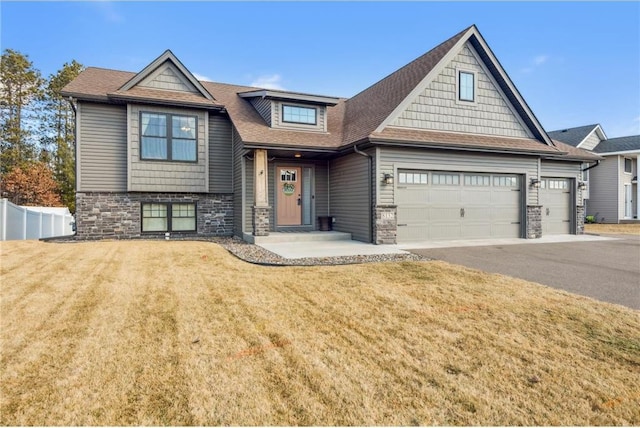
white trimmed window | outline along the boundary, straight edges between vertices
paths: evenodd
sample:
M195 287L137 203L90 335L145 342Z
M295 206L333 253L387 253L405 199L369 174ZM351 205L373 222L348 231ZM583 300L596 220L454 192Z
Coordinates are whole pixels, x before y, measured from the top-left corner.
M458 72L458 100L463 101L471 102L475 102L475 75L473 72L460 70Z
M632 159L628 158L624 158L624 172L627 173L631 174L632 172Z
M142 232L196 232L196 203L142 203Z

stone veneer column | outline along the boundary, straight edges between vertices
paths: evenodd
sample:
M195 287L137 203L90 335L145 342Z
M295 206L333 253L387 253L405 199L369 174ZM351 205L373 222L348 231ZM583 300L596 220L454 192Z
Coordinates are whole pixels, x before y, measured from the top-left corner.
M253 206L253 236L269 236L269 219L271 207L265 207Z
M584 234L585 209L584 205L579 205L577 206L576 219L576 234Z
M397 206L393 205L379 205L374 208L375 219L374 226L374 244L397 244Z
M536 239L542 237L542 206L538 205L528 205L526 213L526 239Z

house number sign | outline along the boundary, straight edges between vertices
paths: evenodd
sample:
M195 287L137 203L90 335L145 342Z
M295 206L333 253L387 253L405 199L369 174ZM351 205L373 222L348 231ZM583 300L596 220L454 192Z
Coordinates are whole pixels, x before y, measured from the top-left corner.
M283 193L288 196L293 195L295 191L295 184L293 183L284 183L283 186Z

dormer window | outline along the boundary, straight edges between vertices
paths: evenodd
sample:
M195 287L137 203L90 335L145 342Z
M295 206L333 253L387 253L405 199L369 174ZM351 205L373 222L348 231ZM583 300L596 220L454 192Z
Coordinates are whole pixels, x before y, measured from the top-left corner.
M284 122L301 124L316 125L317 123L317 108L295 106L283 104L282 107L282 119Z

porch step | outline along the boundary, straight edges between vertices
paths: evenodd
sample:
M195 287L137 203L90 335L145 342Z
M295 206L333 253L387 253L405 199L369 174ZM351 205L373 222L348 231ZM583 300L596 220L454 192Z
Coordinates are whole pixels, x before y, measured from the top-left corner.
M348 241L352 239L351 233L332 231L312 231L308 232L302 232L298 233L294 232L271 232L269 236L255 236L248 234L244 234L244 239L249 242L256 244L271 243L300 242L338 241L344 240Z

